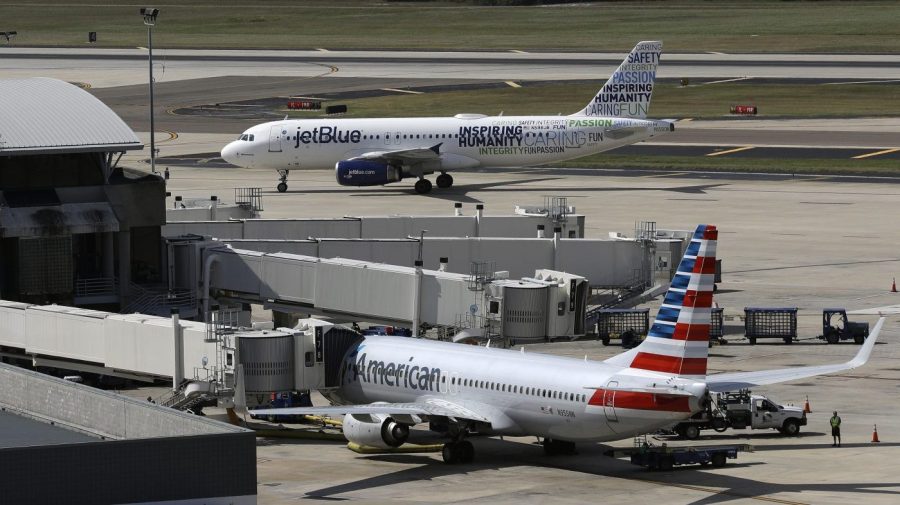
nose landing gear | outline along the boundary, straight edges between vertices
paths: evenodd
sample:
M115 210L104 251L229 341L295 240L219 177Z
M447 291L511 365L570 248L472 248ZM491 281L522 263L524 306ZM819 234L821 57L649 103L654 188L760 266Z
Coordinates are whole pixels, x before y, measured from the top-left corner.
M287 181L289 170L283 169L278 169L277 171L279 175L279 179L280 183L276 186L278 192L282 193L286 192L288 188Z

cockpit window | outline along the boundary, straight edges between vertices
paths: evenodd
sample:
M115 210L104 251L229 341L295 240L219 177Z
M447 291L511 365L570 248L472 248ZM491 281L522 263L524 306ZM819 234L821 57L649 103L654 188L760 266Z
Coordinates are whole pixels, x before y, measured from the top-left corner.
M238 140L243 141L247 140L248 135L244 134L243 134L241 135L240 135Z
M247 137L249 137L248 140L252 142L253 141L254 141L255 134L251 134Z

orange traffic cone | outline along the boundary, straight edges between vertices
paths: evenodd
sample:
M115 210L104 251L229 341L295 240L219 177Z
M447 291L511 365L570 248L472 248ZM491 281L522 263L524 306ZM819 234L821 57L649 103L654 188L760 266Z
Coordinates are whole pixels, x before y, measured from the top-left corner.
M805 405L803 411L805 413L812 413L809 403L808 396L807 394Z
M895 293L898 292L895 278L893 278L892 286L891 288L891 292Z
M878 443L880 442L877 431L877 425L875 425L872 437L872 443Z

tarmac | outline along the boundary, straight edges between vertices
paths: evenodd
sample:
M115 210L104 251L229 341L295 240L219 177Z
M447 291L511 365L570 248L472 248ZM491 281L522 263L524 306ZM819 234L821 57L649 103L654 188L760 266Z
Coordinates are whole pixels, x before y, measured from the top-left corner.
M348 215L422 214L450 215L455 201L463 201L465 213L474 212L474 203L484 203L486 214L510 214L516 205L541 204L545 195L566 196L586 218L587 237L605 237L610 230L631 234L637 221L656 221L659 228L690 229L702 221L719 226L718 257L723 260L723 279L714 300L725 309L728 345L711 348L710 373L835 363L850 360L859 347L853 344L827 345L814 337L821 333L821 309L834 306L862 309L900 304L900 294L890 292L891 281L900 269L894 217L900 189L894 180L661 172L534 169L458 172L453 189L419 196L406 184L368 188L337 187L331 171L292 171L288 193L276 193L272 171L209 167L201 163L171 168L170 193L191 198L215 194L227 202L233 187L263 187L264 217L336 217ZM465 466L446 466L437 454L357 455L340 443L308 440L259 439L258 456L259 504L292 503L300 499L446 503L573 502L699 504L768 502L794 504L844 503L893 504L900 500L900 406L896 400L900 383L898 315L890 315L869 364L851 372L757 389L778 402L802 406L808 396L813 412L799 437L785 438L774 430L707 432L697 444L750 443L757 449L720 468L681 467L669 472L650 472L603 455L608 446L630 447L632 439L609 444L580 444L577 457L546 457L533 438L475 439L476 462ZM789 346L776 339L752 346L743 338L742 315L746 306L799 307L799 341ZM530 345L526 351L604 359L622 350L590 341ZM828 418L834 409L843 417L843 447L832 449ZM651 439L652 443L688 444L677 440ZM854 320L876 322L875 316L850 316ZM876 424L881 443L870 442Z
M161 157L191 155L196 160L170 167L169 192L189 198L219 197L227 203L236 187L262 187L265 218L403 214L451 215L454 202L463 202L465 214L483 202L486 214L512 214L515 205L540 205L545 195L564 196L586 217L587 237L604 237L611 231L632 233L638 221L655 221L660 229L690 229L702 222L719 226L718 257L723 260L723 279L714 300L725 309L728 345L711 348L710 372L754 370L841 362L851 359L858 347L852 344L827 345L820 341L822 308L836 306L854 310L900 304L900 294L890 292L892 278L900 272L896 220L900 187L894 179L539 168L456 172L454 188L417 196L406 181L386 187L352 188L337 186L332 171L292 171L287 194L276 193L274 171L229 168L215 162L217 150L255 122L164 115L167 108L326 90L414 85L424 78L453 82L486 79L598 78L609 73L583 64L570 73L551 65L519 65L514 62L452 65L345 60L333 68L318 61L284 65L267 62L203 62L165 58L159 53L157 128ZM757 449L720 468L688 467L654 473L602 455L609 446L631 447L632 439L609 444L580 444L577 456L546 457L533 438L477 439L474 464L445 466L437 453L364 456L348 451L342 443L308 440L260 439L257 447L259 504L291 504L301 500L352 500L370 503L584 503L747 504L763 502L789 504L900 504L900 413L899 316L890 314L869 364L851 372L757 389L778 402L802 405L808 396L813 411L799 437L784 438L775 431L706 433L698 443L750 443ZM857 119L793 123L789 121L680 124L671 142L694 144L885 148L896 146L897 120ZM97 95L138 131L146 130L145 63L134 54L124 62L61 54L32 61L10 57L5 65L9 76L46 75L93 84ZM760 62L760 66L703 64L691 76L809 74L812 67L825 78L896 79L896 57L887 64L864 69L842 63L793 68L791 62ZM751 346L743 338L741 315L745 306L799 307L799 341L789 346L778 340ZM593 341L531 345L527 351L604 359L622 350ZM844 446L833 449L827 420L834 409L843 417ZM121 164L148 171L147 150L123 156ZM650 439L653 443L686 444L676 440ZM881 443L870 443L876 424ZM876 316L851 316L874 324ZM260 89L259 76L273 83ZM146 399L143 389L127 392ZM208 408L213 418L224 414Z

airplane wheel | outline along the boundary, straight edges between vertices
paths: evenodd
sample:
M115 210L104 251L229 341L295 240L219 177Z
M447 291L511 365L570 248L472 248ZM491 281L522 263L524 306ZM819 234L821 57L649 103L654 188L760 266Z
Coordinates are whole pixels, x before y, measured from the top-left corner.
M453 182L453 178L450 174L443 173L437 177L436 182L438 187L443 189L444 188L448 188L452 186Z
M460 449L461 455L460 461L463 463L471 463L474 459L474 447L472 443L466 440L464 440L458 444Z
M432 189L432 184L429 180L425 179L419 179L415 184L415 189L416 193L421 194L425 194L429 193Z
M277 185L277 188L278 192L282 193L286 192L288 187L286 183L282 182Z
M461 461L462 452L460 449L459 444L455 443L446 443L443 447L442 452L442 456L444 463L449 464L455 464Z

